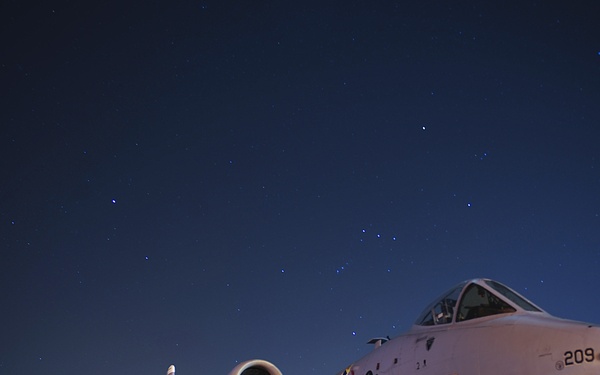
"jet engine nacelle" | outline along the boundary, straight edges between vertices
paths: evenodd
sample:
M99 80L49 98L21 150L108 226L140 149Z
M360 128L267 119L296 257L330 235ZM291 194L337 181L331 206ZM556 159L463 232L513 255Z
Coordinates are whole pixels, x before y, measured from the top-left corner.
M254 359L243 362L236 366L228 375L282 375L281 371L273 364L267 361L258 359Z

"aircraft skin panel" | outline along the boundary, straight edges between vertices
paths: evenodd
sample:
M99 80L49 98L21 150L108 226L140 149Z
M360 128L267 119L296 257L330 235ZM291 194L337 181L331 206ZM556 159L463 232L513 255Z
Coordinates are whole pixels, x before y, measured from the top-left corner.
M354 375L376 374L405 375L449 374L496 375L514 375L533 374L546 375L560 372L560 375L600 373L600 359L598 351L600 340L596 339L591 342L585 339L589 330L598 331L597 327L588 328L575 324L572 331L565 330L564 324L558 331L549 331L541 327L523 327L516 325L491 325L487 327L473 327L457 334L451 330L433 332L425 338L413 335L395 339L388 343L390 348L414 346L414 354L402 359L391 350L374 353L356 362L351 368ZM581 366L587 366L586 372L581 372ZM588 332L578 332L587 328ZM594 332L599 338L600 332ZM553 344L560 341L560 345Z

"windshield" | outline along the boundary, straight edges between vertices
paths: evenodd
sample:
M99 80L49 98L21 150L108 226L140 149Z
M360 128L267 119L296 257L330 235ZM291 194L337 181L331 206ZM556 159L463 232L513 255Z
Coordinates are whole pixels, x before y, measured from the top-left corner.
M517 294L507 287L497 282L490 280L486 280L485 283L491 287L496 291L520 307L525 310L528 311L540 312L541 310L522 297Z
M465 290L458 309L458 315L456 321L459 322L482 317L499 314L515 312L516 310L512 307L482 286L472 283Z

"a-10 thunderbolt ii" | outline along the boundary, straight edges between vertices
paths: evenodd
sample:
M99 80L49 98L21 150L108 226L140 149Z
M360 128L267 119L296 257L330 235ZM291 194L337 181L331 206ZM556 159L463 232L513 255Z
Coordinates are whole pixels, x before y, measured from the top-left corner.
M490 279L472 279L458 284L442 295L425 308L409 331L395 338L375 338L368 342L374 344L374 350L362 358L345 366L337 375L600 375L600 326L554 317L510 288ZM251 360L240 363L228 375L283 375L273 363L264 360ZM170 372L174 375L175 367L169 367Z

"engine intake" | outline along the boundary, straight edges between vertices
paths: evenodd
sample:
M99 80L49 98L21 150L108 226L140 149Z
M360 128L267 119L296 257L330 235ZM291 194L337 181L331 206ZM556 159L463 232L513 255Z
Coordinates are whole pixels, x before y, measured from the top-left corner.
M273 364L267 361L258 359L254 359L243 362L236 366L228 375L282 375L281 371Z

